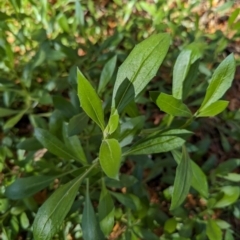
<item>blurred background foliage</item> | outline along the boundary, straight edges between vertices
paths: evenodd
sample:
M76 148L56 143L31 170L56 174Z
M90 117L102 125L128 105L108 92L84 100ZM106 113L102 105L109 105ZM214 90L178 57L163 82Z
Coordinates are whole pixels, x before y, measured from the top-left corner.
M145 128L167 124L168 119L155 106L149 98L149 91L170 92L173 66L178 55L183 48L193 42L199 47L199 53L202 57L198 67L197 81L186 103L193 109L201 103L207 86L207 82L216 66L230 53L234 53L237 64L237 68L234 82L226 97L230 102L228 109L218 117L200 120L190 127L196 134L189 139L188 148L192 159L201 166L208 179L210 196L208 200L198 196L194 190L190 193L184 206L177 212L169 213L168 209L176 164L169 154L140 157L142 159L130 159L121 167L123 185L109 180L107 186L119 193L129 193L114 196L119 203L115 210L116 223L109 239L218 239L213 236L223 236L219 231L223 231L225 240L240 239L240 192L239 188L240 176L239 168L240 162L240 113L239 109L240 103L240 5L239 1L207 0L172 0L168 1L156 0L143 1L139 0L104 0L100 1L86 0L11 0L0 2L0 138L1 143L0 150L0 226L2 239L32 239L31 225L38 207L59 184L58 179L46 189L32 197L17 201L11 201L4 196L5 187L18 177L39 174L58 174L77 166L57 159L47 152L33 136L33 128L38 127L48 130L60 139L64 138L60 130L64 121L68 123L68 135L80 134L80 138L87 157L91 157L93 152L99 145L99 135L82 113L76 94L76 66L80 69L96 88L100 80L110 76L109 85L97 90L103 102L106 115L110 110L110 98L117 69L135 45L153 33L168 32L172 39L172 44L159 72L149 85L147 90L138 97L137 104L126 110L128 116L136 120L129 123L133 129L136 122ZM61 231L54 239L81 239L81 213L83 198L79 197L78 201L73 206ZM96 186L92 186L91 199L97 202L99 193ZM139 200L147 194L147 200ZM87 134L81 136L83 129ZM145 120L140 116L145 114ZM78 124L80 118L83 124Z

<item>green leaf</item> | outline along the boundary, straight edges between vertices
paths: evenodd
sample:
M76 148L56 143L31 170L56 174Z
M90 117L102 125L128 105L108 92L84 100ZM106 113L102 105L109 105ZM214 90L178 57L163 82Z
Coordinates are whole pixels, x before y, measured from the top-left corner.
M181 205L185 199L189 191L191 185L192 179L192 173L191 162L189 156L185 147L183 147L183 152L181 161L178 166L176 172L176 176L174 182L174 187L170 209L171 210L175 209Z
M191 160L192 176L192 180L191 184L193 188L199 192L203 197L207 198L209 194L208 191L208 185L207 178L205 174L202 170L195 162ZM174 158L179 165L180 163L182 158L182 154L177 150L173 150L172 153Z
M117 60L117 56L115 56L111 58L105 65L101 73L98 89L98 94L100 94L105 88L108 83L111 79L113 75Z
M77 22L80 26L84 26L84 12L82 8L80 0L75 0L75 13Z
M189 50L183 50L179 55L174 66L173 73L173 74L172 93L173 97L178 99L182 99L183 85L185 79L188 73L190 67L191 61L191 51Z
M214 116L220 113L225 110L228 105L229 102L228 101L220 100L218 101L217 101L213 103L207 107L202 110L201 109L197 115L197 117L209 117Z
M171 95L165 94L166 93L161 93L158 97L156 102L159 108L163 111L171 115L175 116L190 117L192 116L191 112L185 104L180 100L175 98Z
M85 203L83 211L82 221L82 225L83 239L86 240L90 239L99 240L103 240L104 238L104 237L100 229L100 227L95 215L95 213L92 204L90 200L89 193L88 180L87 182L87 186Z
M210 240L222 240L222 232L220 228L217 224L215 220L211 219L210 218L207 222L207 226L206 233L209 239Z
M176 231L177 224L177 220L176 222L175 218L169 218L164 224L164 231L165 231L170 234Z
M217 176L233 182L240 182L240 174L234 173L229 173L226 175L219 175Z
M4 108L0 108L0 118L3 117L9 116L14 114L18 112L19 111L15 110Z
M104 124L105 126L104 119L104 115L101 101L98 96L96 92L89 82L78 69L77 71L78 87L78 94L81 105L81 106L86 113L94 122L98 124L101 129L104 130Z
M115 209L113 201L111 196L105 186L104 182L103 180L101 195L100 194L100 199L98 207L99 219L101 229L105 236L108 236L112 231L114 225L114 221Z
M15 180L16 181L6 188L5 195L10 199L16 200L18 199L22 199L28 197L29 197L40 191L46 187L57 178L60 176L30 176L32 177L20 178L19 178Z
M116 110L112 110L112 112L110 116L109 121L105 130L104 129L104 133L106 136L111 134L116 131L117 128L119 123L119 118L118 111Z
M83 178L83 176L80 176L71 181L57 189L44 203L39 209L33 223L33 234L35 240L51 240L54 235L59 229L64 219L69 211L76 196L80 185Z
M58 109L62 114L62 115L68 119L72 118L77 112L76 111L72 104L64 98L60 96L53 96L53 103L56 109Z
M223 60L213 74L208 87L207 90L205 97L199 110L199 111L203 111L205 109L213 103L220 99L231 85L234 77L235 69L235 60L233 54L230 54L228 57Z
M76 115L70 119L68 127L68 136L71 137L71 136L80 134L87 125L88 119L89 119L87 115L83 112L81 113L77 115Z
M105 173L109 178L118 179L119 170L121 161L121 148L117 140L115 139L106 139L104 140L103 140L101 145L100 148L99 157L100 163L102 168Z
M18 114L11 118L4 124L3 129L9 129L15 126L20 120L23 116L27 110L24 110L18 113Z
M56 137L46 130L38 128L36 128L35 131L35 136L40 143L52 153L61 158L70 159L77 159L78 157L74 154L58 139Z
M223 196L214 206L214 208L224 208L224 207L232 205L233 203L237 201L240 195L240 188L236 186L225 186L221 187L221 193L222 191L224 195Z
M136 97L145 87L149 82L156 74L168 50L170 43L170 38L168 34L164 33L162 34L153 35L139 44L135 46L127 58L124 62L120 67L117 74L117 78L114 87L112 101L112 107L118 109L118 105L121 105L125 98L125 94L124 91L120 101L116 105L115 98L119 88L126 79L130 82L125 87L126 94L130 86L133 86L134 90L134 96Z
M181 147L185 141L185 140L179 137L173 136L163 136L157 137L159 136L155 136L153 137L144 139L138 142L131 147L128 151L123 154L126 155L132 155L151 154L156 153L167 152L179 147Z
M22 214L21 212L20 218L20 222L23 229L27 229L29 226L29 220L25 212L23 212Z

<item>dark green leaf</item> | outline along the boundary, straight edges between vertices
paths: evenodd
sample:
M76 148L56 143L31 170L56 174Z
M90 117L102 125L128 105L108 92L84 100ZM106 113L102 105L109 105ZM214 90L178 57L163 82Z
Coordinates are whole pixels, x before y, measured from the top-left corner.
M197 190L203 197L207 198L209 194L208 191L208 185L207 178L203 171L202 170L195 162L191 160L192 176L192 180L191 184L193 188ZM172 153L177 163L180 164L182 158L182 154L178 151L177 150L173 150Z
M18 114L11 118L5 123L3 127L4 129L8 129L14 127L20 120L23 116L27 110L24 110L18 113Z
M229 56L222 61L218 67L214 72L209 84L205 97L199 110L199 111L203 111L213 103L220 99L231 85L234 77L235 69L235 60L233 54L230 54Z
M126 94L130 86L133 86L134 90L135 97L140 93L154 76L157 72L168 50L170 42L170 38L168 34L164 33L162 34L153 35L136 46L135 47L124 62L120 67L117 74L117 78L114 87L112 101L112 107L119 108L115 101L116 96L119 88L126 79L130 82L125 87ZM117 103L121 104L125 97L125 95L123 92L122 100Z
M77 115L76 115L70 119L68 127L68 136L71 137L71 136L80 134L82 131L87 125L88 119L89 119L87 115L83 112L84 113L81 113Z
M88 80L84 77L82 73L78 70L77 72L78 86L78 94L81 105L81 106L86 113L93 121L97 123L102 130L104 130L104 124L105 126L104 119L104 115L101 101L98 96L96 92Z
M81 176L71 181L57 189L44 203L39 209L33 223L33 234L35 240L51 240L53 236L59 229L64 219L69 211L76 196L83 177Z
M100 147L99 158L101 166L103 170L107 176L114 179L118 179L119 170L121 161L121 148L117 140L115 139L106 139L104 140L103 140L101 145Z
M60 176L31 176L33 177L20 178L16 179L15 182L6 188L5 194L8 198L16 200L17 199L22 199L28 197L29 197L40 191L46 187L58 177Z
M113 75L115 68L117 60L117 56L115 56L111 58L105 65L101 73L98 89L98 93L104 92L103 91L108 83L111 79Z
M176 176L174 182L174 188L173 192L171 205L170 210L176 209L178 207L182 204L186 197L189 191L192 181L192 173L191 162L189 156L185 147L183 147L183 152L181 161L178 166L176 172Z
M88 182L87 184L86 197L85 202L82 219L82 223L83 239L86 240L91 240L89 239L96 240L102 240L104 239L103 234L100 229L100 227L95 215L94 209L93 208L89 195Z
M174 116L191 117L191 112L185 104L180 100L175 98L171 95L165 94L166 93L161 93L158 97L156 102L159 108L163 111L169 114Z
M18 112L19 111L15 110L4 108L0 108L0 118L3 117L9 116L14 114Z

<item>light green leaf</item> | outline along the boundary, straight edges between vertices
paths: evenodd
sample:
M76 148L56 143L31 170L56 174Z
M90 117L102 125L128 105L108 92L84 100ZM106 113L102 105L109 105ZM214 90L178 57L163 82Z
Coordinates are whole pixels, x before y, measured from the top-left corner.
M240 174L234 173L229 173L226 175L219 175L217 176L233 182L240 182Z
M182 99L183 85L185 79L189 70L191 62L191 51L189 50L183 50L178 57L174 66L173 73L172 93L173 97L174 97L178 99Z
M199 111L203 111L205 109L213 103L220 99L228 89L231 86L235 71L235 60L233 54L230 54L228 57L223 60L213 74L208 87L207 90L205 97L199 110Z
M240 188L236 186L225 186L221 187L221 193L222 191L224 195L223 196L214 206L214 208L223 208L227 206L231 205L238 200L238 199L240 195Z
M209 239L210 240L222 240L222 232L220 228L217 224L215 220L211 219L210 218L207 222L207 227L206 232Z
M168 34L164 33L161 34L153 35L139 44L134 47L134 48L122 65L120 67L117 74L117 78L114 87L112 101L112 107L118 109L118 105L120 105L125 101L125 96L124 92L120 101L119 100L117 106L115 102L115 98L117 94L119 88L126 79L130 82L125 87L126 92L128 92L129 87L132 86L134 90L134 96L136 97L145 87L149 82L156 74L168 50L170 43L170 38Z
M163 111L171 115L175 116L190 117L192 116L191 112L185 104L180 100L175 98L171 95L165 94L166 93L161 93L158 97L156 102L159 108Z
M105 186L104 181L103 182L102 187L99 204L98 206L99 220L101 229L105 236L108 236L112 231L114 224L114 219L115 209L113 201L111 196Z
M75 0L75 14L77 22L80 26L84 26L84 12L82 8L80 0Z
M39 209L33 223L33 234L35 240L51 240L54 235L59 229L64 219L69 211L76 196L80 185L83 178L84 177L80 176L71 181L57 189L44 203Z
M15 182L8 186L7 187L5 193L5 194L9 199L18 200L16 199L21 199L32 196L34 194L40 191L46 187L57 178L60 176L30 176L32 177L19 178L14 181Z
M113 75L117 60L117 56L112 57L106 64L105 64L103 69L101 73L98 89L98 93L101 93L105 88L108 83L111 79Z
M12 115L18 112L19 111L5 108L0 108L0 117L4 117Z
M40 143L52 153L61 158L70 159L77 159L77 156L74 155L61 141L49 132L46 130L38 128L36 128L35 131L35 136Z
M183 147L183 152L181 161L178 166L176 172L176 176L174 182L174 187L170 209L171 210L175 209L181 205L185 199L189 191L192 181L192 171L191 162L189 156L185 147Z
M199 192L203 197L207 198L209 194L208 191L208 185L207 178L205 174L202 170L195 162L191 160L192 176L192 180L191 184L193 188ZM182 158L182 154L177 150L173 150L172 153L174 158L179 165L180 163Z
M175 219L175 218L169 218L164 224L164 231L170 234L174 232L175 230L176 232L177 222Z
M29 226L29 220L25 212L23 212L22 214L21 212L20 218L20 222L23 229L27 229Z
M94 210L89 196L89 184L87 179L87 186L85 203L83 212L82 221L82 225L83 239L86 240L91 240L89 239L96 240L103 240L104 238L103 233L101 232L99 224L96 218Z
M117 129L119 122L119 118L118 111L116 110L112 110L112 112L110 116L109 121L106 128L105 127L104 133L106 136L112 134Z
M157 137L159 136L155 136L151 138L146 138L138 142L131 147L128 151L123 154L126 155L132 155L151 154L156 153L167 152L179 147L181 147L185 141L185 140L179 137L173 136L163 136Z
M106 139L104 140L103 140L101 145L100 148L99 157L100 163L102 168L105 173L109 178L118 179L119 170L121 161L121 148L117 140L115 139Z
M104 130L104 124L105 126L104 119L104 115L101 101L93 87L92 87L90 83L83 75L78 68L77 72L78 88L78 94L81 105L81 106L86 113L94 122L98 124L101 129Z
M214 116L220 113L225 110L228 105L229 102L228 101L220 100L218 101L217 101L213 103L207 107L202 110L201 109L197 115L197 117L209 117Z

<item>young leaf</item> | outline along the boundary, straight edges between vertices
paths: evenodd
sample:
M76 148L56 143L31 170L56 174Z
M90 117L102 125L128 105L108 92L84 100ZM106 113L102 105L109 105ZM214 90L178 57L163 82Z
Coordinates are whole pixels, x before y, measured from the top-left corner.
M89 193L88 180L87 182L87 186L85 203L83 213L82 219L82 223L83 239L90 240L90 239L99 240L103 240L104 238L104 237L100 229L99 224L96 218L94 210L92 204L90 200Z
M99 157L100 163L102 168L105 173L109 178L118 179L118 175L121 161L121 148L118 141L115 139L106 139L104 140L103 140L101 145L100 148Z
M118 108L115 102L115 98L117 94L119 88L124 80L127 79L129 80L129 84L125 86L126 91L127 93L131 83L132 87L133 85L135 97L143 90L150 80L154 77L158 70L168 50L170 43L170 38L168 34L164 33L162 34L153 35L139 44L134 47L134 48L122 65L120 67L117 74L117 78L114 87L112 101L112 107ZM122 99L117 105L121 104L121 101L124 101L125 95L123 92Z
M192 174L192 180L191 184L193 188L199 192L203 197L207 198L209 193L208 192L208 185L207 178L203 171L202 170L195 162L191 160ZM179 165L180 163L182 158L182 154L178 151L177 150L173 150L172 153L174 158Z
M38 128L36 128L35 131L35 136L40 143L52 153L61 158L70 159L77 159L77 155L76 157L62 142L49 132L46 130Z
M191 185L192 179L192 173L191 162L189 156L185 147L183 147L183 152L181 161L177 168L176 172L176 176L174 182L174 188L172 198L171 207L170 205L170 210L173 210L181 205L185 199L189 191Z
M102 92L108 83L111 79L114 72L115 66L116 66L117 56L115 56L111 58L105 65L101 73L98 89L98 94Z
M218 100L202 110L201 109L197 115L197 117L209 117L214 116L220 113L225 110L228 105L229 102L227 101L222 100Z
M188 73L190 67L191 61L191 51L189 50L183 50L178 57L174 66L173 73L173 74L172 93L173 97L178 99L182 99L183 85L185 79Z
M34 194L40 191L46 187L57 178L60 176L30 176L32 177L20 178L16 179L13 183L6 188L5 195L9 198L14 200L21 199L32 196Z
M211 219L210 218L207 222L207 227L206 232L209 239L210 240L222 240L222 232L220 228L216 222L215 220Z
M163 111L171 115L175 116L190 117L192 116L191 112L188 108L181 100L177 99L171 95L165 94L166 93L161 93L158 97L156 102L159 108Z
M60 227L65 217L69 211L76 196L79 187L83 178L84 177L80 176L71 181L57 189L44 203L39 209L35 218L33 225L33 231L34 239L39 240L50 240Z
M103 181L102 188L101 192L100 199L98 207L99 219L101 229L105 236L108 236L111 232L113 228L114 224L114 218L115 210L113 201L111 196L105 186L104 179Z
M181 147L185 141L185 140L179 137L173 136L163 136L157 137L159 136L155 136L151 138L147 138L138 142L131 147L128 151L123 154L126 155L132 155L151 154L156 153L167 152L179 147Z
M117 110L112 110L111 117L110 115L109 121L107 125L107 126L104 131L105 135L109 135L113 133L117 128L119 123L119 115Z
M80 71L81 70L77 70L78 88L78 94L81 105L81 106L86 113L94 122L98 124L101 129L104 130L104 124L105 126L104 119L104 115L102 107L102 103L93 87L92 87L90 83L83 75Z
M230 54L228 57L223 60L213 74L212 78L211 79L204 99L199 110L199 111L203 111L205 109L213 103L220 99L231 85L234 77L235 69L235 60L233 54Z

